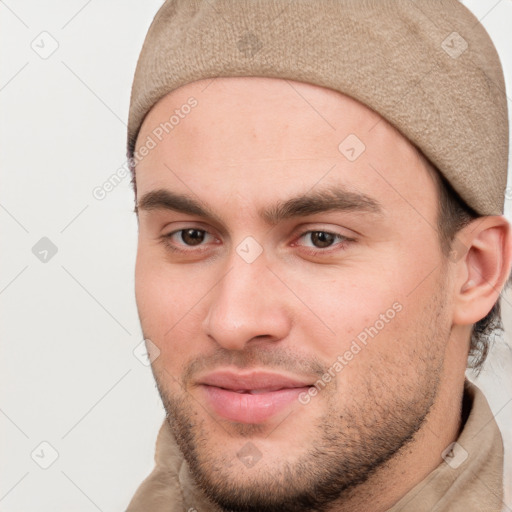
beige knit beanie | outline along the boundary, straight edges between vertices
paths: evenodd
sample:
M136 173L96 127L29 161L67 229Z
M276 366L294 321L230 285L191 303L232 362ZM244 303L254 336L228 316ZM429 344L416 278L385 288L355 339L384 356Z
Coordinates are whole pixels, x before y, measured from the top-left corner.
M305 82L337 90L358 100L376 111L416 145L447 179L468 205L482 215L502 214L507 175L508 145L508 120L504 78L496 49L484 28L470 11L456 0L169 0L163 4L150 27L138 61L132 89L128 129L128 154L132 157L137 136L144 118L157 101L170 92L188 83L205 78L245 76L275 77Z

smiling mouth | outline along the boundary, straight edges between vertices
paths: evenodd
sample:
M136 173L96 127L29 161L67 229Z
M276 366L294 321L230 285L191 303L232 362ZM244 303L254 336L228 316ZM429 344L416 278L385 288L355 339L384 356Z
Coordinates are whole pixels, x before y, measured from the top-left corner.
M235 390L223 388L220 389L226 389L227 391L231 391L236 393L245 394L258 394L269 393L277 391L279 391L287 389L296 389L294 388L279 388L257 389L245 389Z
M311 386L273 389L264 388L260 389L228 389L214 386L205 385L201 386L204 401L207 407L213 414L221 419L235 423L260 424L269 421L290 409L295 405L299 403L298 399L300 394L308 391Z
M227 368L212 372L199 379L198 383L206 406L212 413L220 418L231 422L259 424L269 420L293 406L300 394L308 390L314 384L312 379L301 379L281 373L270 372L265 370L255 370L242 372L238 369Z

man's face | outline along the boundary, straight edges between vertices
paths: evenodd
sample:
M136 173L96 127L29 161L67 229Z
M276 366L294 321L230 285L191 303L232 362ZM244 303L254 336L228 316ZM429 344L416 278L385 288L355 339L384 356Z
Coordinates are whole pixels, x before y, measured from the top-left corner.
M191 83L171 93L151 110L140 131L136 152L151 138L158 142L136 167L139 208L139 240L136 271L136 298L144 336L161 351L151 365L173 430L197 482L223 507L235 510L306 510L342 497L360 484L409 441L422 424L436 398L451 321L448 280L437 232L437 192L435 183L413 146L373 111L344 95L316 86L275 79L251 78L227 78ZM160 142L154 133L178 108L180 119ZM182 208L185 203L164 193L186 196L204 211ZM198 103L193 109L182 107L192 95Z

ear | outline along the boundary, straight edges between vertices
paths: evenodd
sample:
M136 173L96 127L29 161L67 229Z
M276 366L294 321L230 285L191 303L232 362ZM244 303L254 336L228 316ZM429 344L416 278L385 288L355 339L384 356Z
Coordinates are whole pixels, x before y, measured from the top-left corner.
M512 239L510 223L502 216L484 216L476 219L459 231L452 245L451 260L457 267L455 274L455 296L453 324L468 325L476 323L487 315L496 302L510 274L512 254Z

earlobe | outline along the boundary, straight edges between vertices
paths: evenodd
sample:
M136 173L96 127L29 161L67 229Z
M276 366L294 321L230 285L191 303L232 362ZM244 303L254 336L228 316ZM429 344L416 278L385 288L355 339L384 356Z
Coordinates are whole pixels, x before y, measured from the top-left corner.
M461 230L457 236L467 246L467 253L456 263L459 267L456 277L457 282L455 287L456 295L453 324L464 325L474 324L486 316L499 298L499 295L509 276L512 257L512 239L510 225L503 216L487 216L476 219Z

